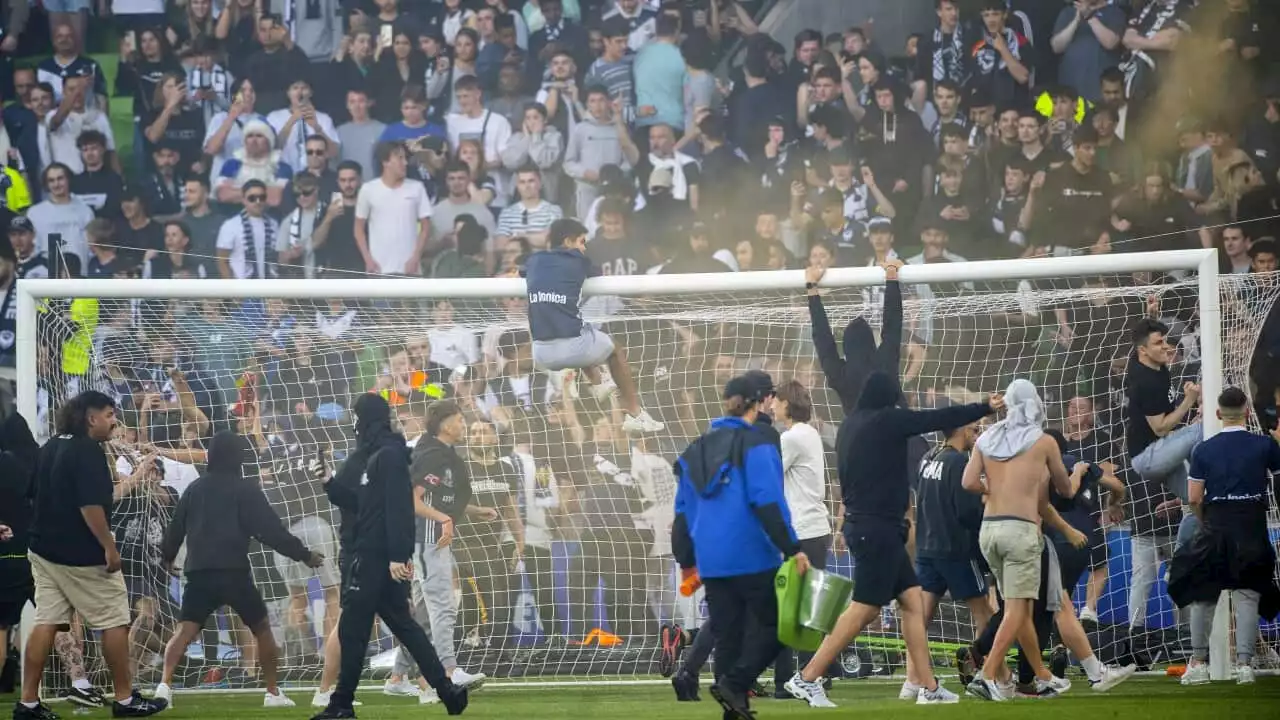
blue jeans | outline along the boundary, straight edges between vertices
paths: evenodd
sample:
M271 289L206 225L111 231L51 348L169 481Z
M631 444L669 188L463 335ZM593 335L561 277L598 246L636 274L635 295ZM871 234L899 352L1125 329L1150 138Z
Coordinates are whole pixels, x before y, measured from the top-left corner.
M1187 508L1184 506L1184 514L1180 522L1175 542L1175 552L1193 539L1196 534L1200 531L1202 524L1199 518Z
M1174 431L1157 440L1132 459L1132 467L1144 480L1157 482L1170 492L1186 503L1188 498L1187 482L1188 475L1186 462L1195 448L1203 439L1203 430L1200 423L1194 423Z

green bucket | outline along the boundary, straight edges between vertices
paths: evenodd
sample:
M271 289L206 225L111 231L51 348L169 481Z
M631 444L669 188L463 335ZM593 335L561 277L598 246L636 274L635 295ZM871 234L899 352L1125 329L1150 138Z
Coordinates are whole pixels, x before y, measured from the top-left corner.
M837 620L849 604L854 584L850 579L834 573L811 568L803 575L803 588L798 619L803 627L828 635L835 626Z

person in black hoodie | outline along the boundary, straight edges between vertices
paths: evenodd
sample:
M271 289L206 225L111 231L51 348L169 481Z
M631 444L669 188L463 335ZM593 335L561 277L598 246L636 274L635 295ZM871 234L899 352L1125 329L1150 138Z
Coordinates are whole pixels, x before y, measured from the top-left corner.
M18 627L25 604L33 598L34 591L30 563L27 558L28 528L33 512L34 479L39 449L24 418L14 411L0 425L0 524L8 528L0 556L0 678L9 673L11 692L13 674L17 667L17 653L12 656L12 668L6 658L9 654L9 629Z
M846 327L842 339L844 358L841 358L818 287L826 268L811 265L805 273L814 347L829 386L837 393L846 416L855 410L864 383L870 373L877 370L897 376L901 355L903 318L901 289L897 271L903 266L899 260L883 264L886 275L881 341L878 348L870 326L863 317L852 318Z
M192 483L179 501L162 544L163 561L171 569L180 547L186 541L187 554L183 570L186 579L178 629L166 646L162 679L154 694L172 703L170 683L187 647L198 637L207 618L221 606L228 604L255 636L266 692L264 707L289 707L295 704L277 689L277 649L263 597L254 584L248 552L251 537L290 558L314 568L323 564L323 555L307 549L301 541L287 531L255 481L244 477L243 468L253 455L247 439L231 431L221 431L212 438L207 455L206 472Z
M404 437L392 429L390 405L379 395L365 394L355 402L357 452L364 450L356 459L367 459L354 493L348 494L352 487L346 484L359 468L350 468L350 457L328 489L329 496L344 512L344 538L351 521L348 516L353 509L355 514L350 540L345 546L352 553L343 602L344 610L338 628L341 650L341 668L337 685L325 709L312 720L327 720L356 717L353 706L355 688L359 681L374 615L380 617L394 635L409 652L451 716L462 714L468 703L467 690L451 682L423 629L411 618L409 601L413 567L411 560L415 542L413 490L409 470L409 453Z
M826 668L893 599L898 599L911 676L920 680L919 704L952 703L959 697L940 687L934 676L928 654L921 589L906 547L908 527L905 518L911 501L906 448L909 438L920 434L967 425L1003 408L1003 397L993 394L987 402L929 410L915 410L898 407L902 393L896 374L878 370L867 377L853 413L847 414L837 433L838 473L845 516L842 532L855 562L853 600L803 671L786 683L786 690L815 707L833 707L819 681Z

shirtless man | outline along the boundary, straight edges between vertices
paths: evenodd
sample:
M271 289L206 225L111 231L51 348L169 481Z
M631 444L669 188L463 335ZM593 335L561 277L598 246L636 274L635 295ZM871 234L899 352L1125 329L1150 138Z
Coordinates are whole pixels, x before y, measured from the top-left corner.
M971 493L985 490L987 496L979 539L980 547L992 570L1005 603L1005 614L980 676L969 686L970 694L996 702L1008 699L997 684L1007 652L1015 641L1020 644L1037 678L1036 685L1065 690L1045 667L1036 650L1039 644L1032 617L1033 605L1040 595L1041 563L1044 540L1040 527L1042 511L1049 515L1047 475L1062 495L1071 496L1071 482L1056 442L1042 431L1045 420L1042 403L1032 382L1022 379L1012 381L1004 398L1009 415L980 436L963 476L962 486Z

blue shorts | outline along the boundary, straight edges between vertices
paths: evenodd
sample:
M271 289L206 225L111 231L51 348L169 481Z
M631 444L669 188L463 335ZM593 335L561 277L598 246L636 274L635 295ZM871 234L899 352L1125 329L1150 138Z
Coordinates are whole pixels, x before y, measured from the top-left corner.
M987 585L982 570L976 560L959 560L924 557L917 557L915 568L922 590L940 597L949 591L953 601L963 601L979 597L984 597L987 593Z

